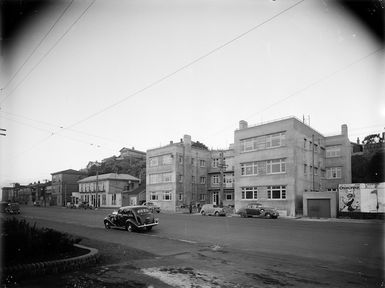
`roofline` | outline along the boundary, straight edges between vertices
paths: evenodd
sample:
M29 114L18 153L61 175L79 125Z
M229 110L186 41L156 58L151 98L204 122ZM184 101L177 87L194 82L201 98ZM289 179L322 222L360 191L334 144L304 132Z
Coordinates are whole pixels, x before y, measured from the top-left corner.
M322 136L322 137L326 137L321 133L309 125L298 119L297 117L293 116L286 116L288 117L284 117L273 120L265 121L267 122L262 122L259 124L248 125L248 127L240 129L240 128L235 129L235 133L239 131L245 130L248 129L253 128L264 125L272 124L276 122L291 120L297 121L298 122L316 132Z

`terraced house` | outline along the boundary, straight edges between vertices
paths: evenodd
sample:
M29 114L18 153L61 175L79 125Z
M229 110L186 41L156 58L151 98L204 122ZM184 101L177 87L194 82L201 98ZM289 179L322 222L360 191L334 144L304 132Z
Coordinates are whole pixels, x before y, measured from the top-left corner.
M348 138L346 125L342 125L340 135L326 137L294 117L284 119L250 127L246 121L240 121L239 129L235 131L234 139L235 179L235 209L237 210L252 201L257 201L265 205L278 208L284 214L291 216L302 214L303 204L303 193L310 191L322 191L336 189L340 183L351 183L351 146Z

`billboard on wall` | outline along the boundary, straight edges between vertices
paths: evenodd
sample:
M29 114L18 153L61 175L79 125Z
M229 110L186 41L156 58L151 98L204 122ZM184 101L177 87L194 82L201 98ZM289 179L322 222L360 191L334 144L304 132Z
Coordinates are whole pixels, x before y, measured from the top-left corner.
M354 212L377 213L385 213L385 183L367 184L363 183L355 184L339 184L339 212Z

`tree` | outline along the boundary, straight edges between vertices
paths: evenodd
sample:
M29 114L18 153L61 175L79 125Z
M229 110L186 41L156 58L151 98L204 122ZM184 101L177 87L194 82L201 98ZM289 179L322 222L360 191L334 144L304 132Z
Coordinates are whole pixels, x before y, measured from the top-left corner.
M384 139L379 135L381 134L371 134L367 136L366 136L362 142L362 144L366 145L368 144L383 143Z
M375 182L373 183L383 182L385 181L384 176L385 178L384 170L385 152L383 151L377 151L371 158L368 164L369 183L370 182Z

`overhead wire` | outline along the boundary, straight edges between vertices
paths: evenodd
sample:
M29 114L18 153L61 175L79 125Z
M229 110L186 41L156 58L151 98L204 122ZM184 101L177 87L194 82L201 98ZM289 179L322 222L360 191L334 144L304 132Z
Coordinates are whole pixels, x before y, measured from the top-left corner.
M86 8L75 20L66 30L51 47L40 59L32 68L21 81L19 81L17 85L1 100L0 105L4 103L24 82L31 74L42 62L69 32L79 21L86 13L91 7L95 2L97 0L93 0L90 3Z
M244 118L247 119L253 117L258 114L262 113L279 104L289 99L302 93L312 87L319 84L328 79L329 79L335 75L342 72L346 70L352 66L359 63L385 49L382 47L377 49L376 49L365 55L349 63L341 68L337 69L331 73L316 80L312 82L304 87L299 89L285 97L277 101L258 111L253 113L246 117ZM233 124L230 125L230 124L225 127L217 132L211 133L206 136L207 137L213 136L221 133L226 130L231 126L234 127Z
M37 130L39 130L43 132L49 133L49 136L58 136L69 139L73 141L79 142L88 145L95 146L99 148L103 146L99 144L92 143L89 141L85 141L66 135L62 134L58 134L58 133L51 130L46 129L39 127L23 122L12 119L7 117L1 116L0 117L1 118L2 118L20 125L27 126Z
M7 82L1 89L4 91L9 85L17 75L31 58L33 55L42 44L54 28L58 22L59 22L70 7L74 1L75 0L71 0L67 6L65 8L60 14L58 18L56 20L51 26L39 42L31 52L21 65L16 71L10 78Z
M63 125L53 124L52 122L48 122L40 120L33 119L25 116L12 113L6 111L0 110L0 117L2 117L1 114L6 114L10 116L23 119L34 122L39 123L43 125L52 127L58 129L63 129ZM80 135L88 136L106 141L117 144L121 144L121 143L113 139L112 139L98 135L93 134L86 132L70 128L69 131ZM12 121L12 118L8 120ZM40 128L35 128L38 129Z
M226 42L220 45L206 53L200 56L170 73L152 82L146 86L119 100L111 104L100 110L93 113L86 117L71 124L67 127L65 129L71 128L91 119L104 112L118 105L139 94L153 87L170 78L181 71L186 69L197 63L227 46L236 41L240 39L269 22L280 16L306 0L301 0L276 14L264 21Z
M170 78L181 71L186 69L220 50L234 42L244 37L248 34L280 16L305 1L306 0L301 0L286 8L272 16L235 37L204 54L184 65L172 72L154 81L146 86L110 105L94 113L65 127L61 128L61 131L55 133L59 133L65 129L68 130L114 107L139 94L153 87ZM17 89L45 58L51 52L70 30L80 19L88 10L96 0L93 0L89 6L86 9L65 32L48 51L32 69L26 76L0 103L0 105Z

